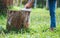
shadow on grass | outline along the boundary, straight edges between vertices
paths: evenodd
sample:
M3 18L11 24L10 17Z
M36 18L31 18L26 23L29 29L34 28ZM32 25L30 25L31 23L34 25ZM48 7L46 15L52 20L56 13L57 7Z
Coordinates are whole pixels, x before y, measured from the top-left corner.
M23 29L18 30L16 29L8 30L1 27L0 26L1 30L0 28L0 35L2 33L6 34L13 33L18 34L18 33L22 34L27 33L33 33L31 34L36 33L36 31L32 29L28 28L28 29L21 28Z

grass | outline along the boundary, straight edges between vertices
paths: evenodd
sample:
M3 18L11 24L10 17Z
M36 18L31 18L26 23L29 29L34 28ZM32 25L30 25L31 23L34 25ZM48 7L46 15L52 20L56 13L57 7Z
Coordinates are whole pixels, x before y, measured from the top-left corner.
M49 11L44 8L43 9L37 8L36 9L32 9L32 11L30 15L30 25L28 30L27 31L23 30L17 32L19 33L17 33L14 31L12 31L8 33L4 33L4 32L3 30L0 34L0 38L60 38L60 8L57 8L56 13L56 22L57 20L56 24L57 22L56 26L57 24L56 30L53 31L55 32L51 32L48 28L50 27L50 20L49 22L50 18ZM6 31L6 24L7 18L3 16L0 16L0 28L2 26Z
M20 11L20 9L24 8L23 4L22 6L8 6L8 10L19 11Z

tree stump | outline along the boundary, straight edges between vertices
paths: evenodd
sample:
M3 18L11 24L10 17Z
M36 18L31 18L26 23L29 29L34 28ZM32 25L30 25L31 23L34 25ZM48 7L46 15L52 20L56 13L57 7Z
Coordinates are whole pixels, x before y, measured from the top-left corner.
M7 15L8 16L7 21L6 29L8 30L17 29L18 30L22 28L28 28L29 26L30 15L30 11L26 11L22 10L18 11L8 10Z

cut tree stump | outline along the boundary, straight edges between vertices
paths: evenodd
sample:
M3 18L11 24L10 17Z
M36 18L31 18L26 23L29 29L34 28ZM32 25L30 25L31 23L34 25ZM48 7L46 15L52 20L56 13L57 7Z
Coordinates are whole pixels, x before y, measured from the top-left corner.
M8 16L7 21L6 29L8 30L17 29L18 30L22 28L28 28L29 27L30 15L30 11L28 11L20 10L20 11L8 10L7 15Z

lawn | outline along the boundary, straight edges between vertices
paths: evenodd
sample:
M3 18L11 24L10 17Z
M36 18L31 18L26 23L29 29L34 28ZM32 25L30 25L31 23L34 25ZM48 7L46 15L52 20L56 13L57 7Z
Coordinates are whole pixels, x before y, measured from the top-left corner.
M48 29L50 26L50 19L49 10L44 9L46 8L40 9L42 8L35 8L37 9L32 9L30 16L30 25L28 30L27 31L25 30L18 31L18 33L17 33L14 31L9 32L7 33L3 33L5 32L1 30L1 27L5 28L3 29L6 30L6 26L7 18L8 17L0 16L0 29L2 32L0 34L0 38L60 38L60 8L57 8L56 13L56 23L57 27L56 28L53 32Z

